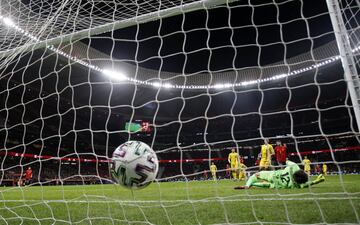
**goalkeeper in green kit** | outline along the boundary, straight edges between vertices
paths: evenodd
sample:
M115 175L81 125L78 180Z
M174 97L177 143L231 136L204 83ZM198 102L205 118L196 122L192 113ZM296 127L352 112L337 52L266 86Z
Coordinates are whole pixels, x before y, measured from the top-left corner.
M256 173L250 177L247 181L245 186L234 187L237 189L247 189L252 187L273 188L303 188L326 181L324 175L320 175L313 181L309 181L308 175L302 170L300 168L297 164L291 161L287 160L286 163L286 168L284 169L273 171L261 171Z

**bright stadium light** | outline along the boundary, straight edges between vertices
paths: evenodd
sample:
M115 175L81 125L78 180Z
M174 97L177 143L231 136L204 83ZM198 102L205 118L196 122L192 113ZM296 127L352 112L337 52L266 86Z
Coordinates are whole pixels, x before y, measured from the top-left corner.
M4 17L2 18L4 19L2 19L5 25L10 27L14 27L15 25L15 24L10 18Z
M52 45L46 47L54 52L91 69L97 71L101 72L105 75L112 79L120 81L128 80L137 84L148 85L159 88L163 87L166 88L191 89L221 89L235 87L253 85L253 84L266 82L274 80L279 80L285 78L289 76L300 74L329 64L334 62L340 59L340 56L338 55L331 57L318 63L283 74L276 74L267 78L253 80L230 84L230 83L210 85L174 85L169 83L151 82L143 81L132 78L129 78L123 73L105 69L102 69L95 65L86 62L61 50L56 48ZM41 41L38 37L33 35L27 31L16 25L10 18L6 17L0 15L0 19L5 25L18 31L25 36L35 41ZM352 49L353 53L360 51L360 45Z
M213 88L218 89L224 88L226 86L223 84L215 84L213 87Z
M110 70L105 69L101 71L103 72L102 73L112 79L118 80L119 81L123 81L128 79L127 76L126 76L122 73L121 72L117 72Z
M158 82L154 82L153 81L152 86L157 87L161 87L161 84Z
M168 88L172 88L174 86L169 83L165 83L164 85L163 83L163 87Z

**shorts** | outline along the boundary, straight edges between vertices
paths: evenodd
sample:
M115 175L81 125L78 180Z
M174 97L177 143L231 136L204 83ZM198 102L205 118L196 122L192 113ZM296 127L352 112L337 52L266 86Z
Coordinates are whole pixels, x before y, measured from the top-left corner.
M260 162L259 166L263 168L268 168L270 165L270 161L265 159L261 159Z
M235 170L233 169L238 169L238 163L231 163L231 169L232 169Z

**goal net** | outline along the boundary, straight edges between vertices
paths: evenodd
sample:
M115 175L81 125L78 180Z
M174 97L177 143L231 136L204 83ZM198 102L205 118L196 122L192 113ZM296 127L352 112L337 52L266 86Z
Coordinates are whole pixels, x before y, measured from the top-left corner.
M0 224L360 224L360 218L360 150L359 128L360 122L360 87L358 74L360 45L360 4L358 0L330 0L324 1L302 0L200 0L122 0L85 1L81 0L8 0L0 3ZM137 140L149 144L157 153L160 163L158 178L153 184L141 190L131 191L114 184L109 174L109 160L117 146L129 140ZM309 179L313 181L322 173L326 180L317 185L301 189L280 189L252 188L248 190L234 190L234 187L245 185L246 180L261 169L275 170L284 168L281 152L285 150L285 158L296 163L310 175ZM268 146L261 152L265 139L276 149L265 165L260 159L271 152ZM233 170L227 157L233 149L236 154L237 168ZM210 170L212 163L218 171Z

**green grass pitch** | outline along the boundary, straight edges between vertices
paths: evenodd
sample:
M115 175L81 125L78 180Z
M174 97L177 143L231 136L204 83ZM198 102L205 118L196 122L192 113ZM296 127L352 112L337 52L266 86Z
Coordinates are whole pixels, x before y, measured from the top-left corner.
M52 186L22 187L0 187L0 224L119 224L172 224L176 225L191 224L297 224L321 224L330 223L359 224L360 206L360 175L345 175L341 176L327 176L326 181L310 189L282 190L253 189L249 190L234 190L233 187L245 183L226 180L216 181L195 181L187 182L155 183L144 189L133 192L115 185Z

